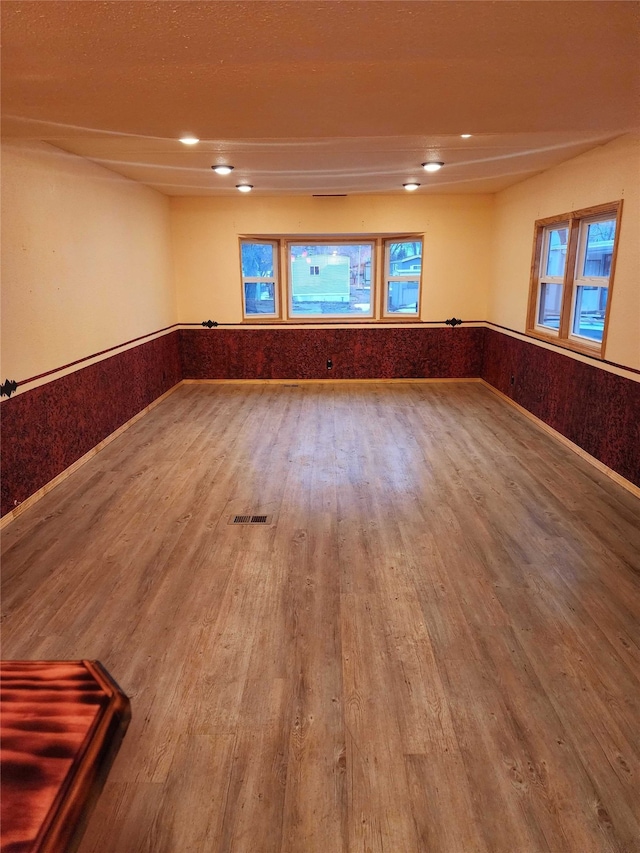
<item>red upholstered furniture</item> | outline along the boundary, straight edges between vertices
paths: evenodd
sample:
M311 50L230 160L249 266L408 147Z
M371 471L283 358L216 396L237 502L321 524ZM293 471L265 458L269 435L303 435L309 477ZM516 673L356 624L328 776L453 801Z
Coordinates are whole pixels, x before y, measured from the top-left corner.
M129 700L98 661L53 662L42 661L0 662L1 812L0 853L67 853L77 847L91 808L98 796L130 720Z

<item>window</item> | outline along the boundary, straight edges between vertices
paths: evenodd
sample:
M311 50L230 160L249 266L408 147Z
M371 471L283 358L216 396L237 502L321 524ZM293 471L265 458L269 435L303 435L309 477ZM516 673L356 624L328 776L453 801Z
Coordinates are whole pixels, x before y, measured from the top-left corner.
M316 317L336 318L373 316L371 293L371 273L375 246L370 242L318 243L307 243L289 242L287 246L289 258L289 318Z
M566 255L568 232L568 224L563 224L559 226L549 226L544 231L542 261L540 271L539 294L536 316L536 323L539 327L556 333L559 331L563 284L566 262Z
M245 319L253 319L257 317L274 318L280 317L278 283L278 246L277 241L243 241L241 243L241 259L243 302L243 315Z
M604 322L606 315L613 248L615 242L616 218L609 216L583 222L580 227L578 257L571 315L572 321L572 335L601 342L603 338Z
M311 239L246 237L240 239L243 310L244 319L251 322L272 319L287 321L323 321L356 320L370 321L384 319L419 320L423 241L421 234L408 237L359 237L355 239L334 238ZM281 284L278 275L278 258L283 262L283 274Z
M390 240L385 242L385 276L383 298L383 316L406 315L419 316L421 270L422 266L422 240Z
M612 284L622 201L609 204L578 211L536 222L527 330L532 335L557 342L566 347L602 356L606 338L607 312Z

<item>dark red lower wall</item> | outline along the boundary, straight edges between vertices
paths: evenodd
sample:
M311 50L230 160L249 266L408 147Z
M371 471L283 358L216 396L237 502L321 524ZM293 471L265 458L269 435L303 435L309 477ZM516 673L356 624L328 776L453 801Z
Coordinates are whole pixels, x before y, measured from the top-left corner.
M472 327L445 328L279 329L249 330L237 329L181 330L180 337L183 379L314 379L463 378L480 377L482 368L484 329ZM332 360L332 370L327 369L327 359Z
M0 409L2 428L1 483L1 514L5 514L38 490L148 405L180 381L181 375L178 332L176 331L101 361L2 402Z
M494 330L462 326L457 328L267 329L198 329L173 332L2 402L1 514L5 515L182 379L291 379L482 378L628 480L640 487L640 383ZM333 370L327 370L327 358L332 360Z
M564 355L490 329L486 329L482 378L584 450L633 483L640 486L640 383Z

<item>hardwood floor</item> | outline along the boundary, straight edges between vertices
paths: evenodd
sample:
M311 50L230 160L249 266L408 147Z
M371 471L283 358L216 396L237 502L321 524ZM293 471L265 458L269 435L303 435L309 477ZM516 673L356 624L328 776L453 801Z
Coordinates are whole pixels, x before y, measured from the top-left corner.
M634 853L640 850L640 502L479 384L380 384L183 386L3 531L3 655L7 658L98 658L132 698L133 721L83 841L80 853L272 853L417 853ZM272 515L271 525L231 525L230 516L252 512Z

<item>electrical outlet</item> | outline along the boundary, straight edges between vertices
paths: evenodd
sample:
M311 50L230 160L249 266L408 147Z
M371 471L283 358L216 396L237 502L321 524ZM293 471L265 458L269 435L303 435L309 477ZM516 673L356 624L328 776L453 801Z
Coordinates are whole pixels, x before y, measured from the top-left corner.
M333 368L333 364L332 359L327 359L326 367L327 365L327 370L331 370Z
M512 374L510 378L510 384L512 387L515 383L515 376Z

